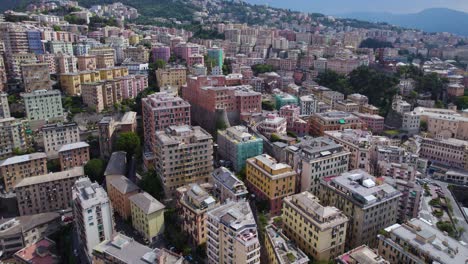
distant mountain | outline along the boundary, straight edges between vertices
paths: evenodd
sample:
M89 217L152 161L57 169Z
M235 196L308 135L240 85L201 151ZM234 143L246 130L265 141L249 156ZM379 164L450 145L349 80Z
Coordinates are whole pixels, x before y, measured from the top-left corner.
M448 32L464 36L468 36L468 13L444 8L430 8L417 13L411 14L395 14L383 12L379 13L369 12L356 12L337 15L340 17L347 18L351 18L369 21L372 22L385 22L399 26L418 29L429 32Z

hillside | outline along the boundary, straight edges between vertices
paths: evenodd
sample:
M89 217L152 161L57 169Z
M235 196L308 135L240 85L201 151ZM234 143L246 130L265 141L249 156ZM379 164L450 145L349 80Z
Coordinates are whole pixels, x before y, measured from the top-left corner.
M358 12L339 15L342 17L354 18L374 22L385 22L400 26L419 29L428 32L448 32L465 36L468 36L468 13L444 8L430 8L422 11L418 13L410 14L375 13L370 12Z

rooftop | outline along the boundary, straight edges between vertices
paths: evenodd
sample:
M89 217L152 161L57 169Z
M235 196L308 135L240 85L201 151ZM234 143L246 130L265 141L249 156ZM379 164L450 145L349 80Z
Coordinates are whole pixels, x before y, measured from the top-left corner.
M33 244L22 249L15 253L14 257L20 259L26 263L37 264L55 264L60 262L60 258L55 255L56 251L55 246L55 242L47 238L44 238Z
M58 181L63 180L69 178L74 178L84 176L84 170L82 166L78 167L75 167L71 169L63 171L52 173L42 175L38 176L28 177L23 179L16 184L15 188L19 188L32 185L44 183L54 181Z
M136 185L129 179L125 176L121 175L116 175L118 176L114 176L108 177L106 179L110 185L114 186L120 193L125 194L133 192L139 190L139 187Z
M322 182L338 191L343 193L348 196L362 207L370 207L375 205L401 196L400 192L388 184L379 182L375 177L362 170L358 169L343 173L339 176L326 178L322 179Z
M230 201L226 203L207 212L208 215L216 219L224 225L229 228L236 231L240 231L248 227L256 229L256 222L249 204L247 201L240 201L236 202L234 201Z
M348 264L390 264L390 262L384 259L380 256L373 250L366 245L362 245L337 257L337 260L339 260L339 263Z
M58 152L60 153L61 152L68 151L81 148L89 147L89 144L85 142L78 142L74 143L68 144L62 146L59 150Z
M26 162L38 159L43 159L47 158L47 155L45 153L41 152L37 152L35 153L18 156L11 157L7 159L0 161L0 167L2 166L6 166L14 164Z
M247 127L239 125L240 126L234 126L230 127L225 130L219 130L218 132L219 134L223 134L232 139L233 140L239 141L241 142L245 142L253 140L261 140L261 139L254 137L252 134L248 133L248 131Z
M135 194L129 197L130 201L132 202L146 214L151 214L155 212L159 211L165 208L165 206L160 202L153 197L148 193L144 192L136 194Z
M198 126L181 125L179 126L171 126L167 128L163 131L157 131L156 136L160 142L164 145L187 144L192 143L196 143L196 141L211 140L212 136L202 128Z
M266 232L267 238L272 244L277 258L280 262L280 264L304 264L309 262L309 259L305 253L303 252L294 244L282 233L272 226L270 225L266 227Z
M390 235L390 239L398 238L421 251L440 263L465 263L466 259L468 259L468 248L467 246L452 238L442 232L435 227L424 220L420 219L413 219L404 224L395 224L385 229Z
M92 183L89 178L85 177L78 179L72 189L73 193L73 200L79 201L84 209L91 207L97 204L101 204L108 203L109 201L106 191L96 182Z
M240 195L240 194L244 194L248 193L247 189L244 183L234 175L231 171L224 167L220 167L220 168L215 169L212 174L213 178L228 189ZM216 188L216 184L215 182L215 186Z
M4 218L0 219L0 237L5 237L14 235L22 233L30 230L42 225L55 221L60 221L61 217L59 213L51 212L44 213L29 215L20 216L13 218Z
M126 157L127 153L123 151L116 151L118 152L113 152L110 158L105 171L104 174L105 176L110 175L126 175L127 171L127 161Z

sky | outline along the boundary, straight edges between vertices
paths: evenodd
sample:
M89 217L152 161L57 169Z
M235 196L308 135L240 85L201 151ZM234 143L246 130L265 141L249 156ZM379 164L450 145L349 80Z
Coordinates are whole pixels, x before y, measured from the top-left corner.
M255 4L267 4L273 7L279 7L308 12L316 12L330 15L334 15L355 12L386 12L403 14L404 13L415 13L428 8L440 7L454 9L460 11L468 12L468 0L244 0L247 2Z

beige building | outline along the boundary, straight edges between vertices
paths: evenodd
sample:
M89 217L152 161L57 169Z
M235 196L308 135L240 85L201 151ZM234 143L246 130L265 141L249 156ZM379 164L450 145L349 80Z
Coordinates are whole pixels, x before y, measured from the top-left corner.
M102 69L114 67L115 65L114 55L112 54L99 54L97 55L96 56L96 65L97 69Z
M52 89L51 84L49 68L47 63L36 63L34 64L21 64L23 84L25 92L29 93L36 90L48 90Z
M123 51L124 55L124 59L131 59L132 61L146 63L149 61L149 50L145 47L141 45L134 47L131 46L126 48Z
M58 158L58 152L61 148L63 146L67 144L75 143L80 141L80 135L78 125L75 123L57 123L53 124L47 124L42 127L42 133L43 137L44 149L49 159Z
M64 170L79 166L84 166L90 159L89 148L89 144L85 142L78 142L64 145L60 148L58 152L58 156L61 168L61 170Z
M180 197L177 201L177 208L179 209L180 217L182 220L182 228L189 236L194 245L200 245L206 242L207 238L207 229L206 225L207 218L206 211L220 205L204 188L203 185L195 184L197 183L177 188L178 196Z
M348 218L341 211L334 207L321 205L318 198L308 192L303 192L285 198L282 217L283 221L283 232L288 237L302 250L312 257L314 260L319 261L333 259L344 252L345 242L347 230Z
M119 214L122 218L126 220L131 219L131 212L130 197L135 194L139 193L140 189L129 179L123 175L111 175L107 176L106 175L107 192L113 208L115 212Z
M79 71L91 71L96 70L96 56L92 55L80 55L82 56L77 56L78 68Z
M347 252L343 254L335 259L336 263L341 264L390 264L390 262L381 257L376 250L372 249L365 245L362 245Z
M163 184L167 198L175 194L176 189L190 183L199 183L208 182L213 169L213 155L212 136L200 127L197 126L193 127L185 125L179 126L170 126L164 131L156 131L156 149L159 150L154 153L155 157L155 169Z
M451 137L463 140L468 140L468 117L459 114L457 111L449 109L428 108L422 107L417 107L413 110L415 114L420 116L420 120L427 123L427 131L431 137L435 137L439 135L446 137Z
M101 157L107 158L111 157L113 144L115 143L117 132L123 133L124 132L136 132L137 125L136 118L136 112L130 111L122 115L117 117L113 116L104 116L98 124L98 125L100 152Z
M168 85L180 87L186 83L187 71L186 67L181 66L177 67L176 67L160 69L156 70L156 77L158 84L159 87L167 86Z
M7 158L13 156L13 151L16 149L23 151L27 150L31 143L29 135L26 131L29 127L29 122L26 120L21 120L11 117L0 119L0 158Z
M20 156L16 156L0 161L0 175L3 179L5 189L8 193L18 182L25 178L31 177L33 176L42 175L47 173L47 157L45 153L41 152L36 153L28 154Z
M464 140L460 140L452 138L446 139L442 139L422 138L419 153L420 157L426 159L434 164L441 165L449 168L460 169L468 170L468 142Z
M215 208L207 212L208 217L207 224L208 233L207 248L208 264L228 263L239 263L260 264L260 244L257 231L257 225L248 201L230 201L225 204Z
M57 211L71 207L72 192L71 191L72 187L77 179L84 176L84 172L83 167L75 167L71 169L59 172L46 174L38 176L30 177L24 179L18 182L15 187L15 192L17 197L18 207L20 215L25 215L49 212Z
M324 205L334 205L350 218L348 230L346 238L346 244L345 248L354 248L363 244L373 247L377 246L377 235L379 231L387 226L394 224L397 220L399 198L401 194L400 192L388 184L377 182L376 178L361 170L354 170L342 174L339 176L321 180L321 187L319 197Z

